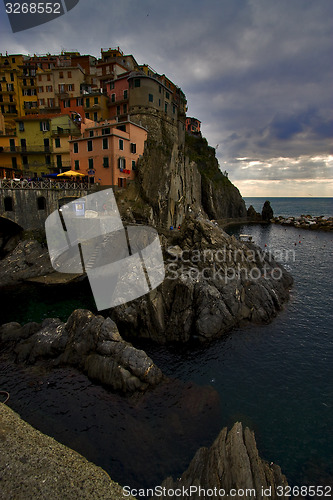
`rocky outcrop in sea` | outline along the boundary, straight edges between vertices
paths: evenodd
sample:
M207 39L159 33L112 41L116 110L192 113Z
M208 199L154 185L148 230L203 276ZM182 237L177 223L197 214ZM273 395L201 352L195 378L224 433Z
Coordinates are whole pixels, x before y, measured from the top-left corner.
M319 216L314 217L310 215L302 215L299 217L285 217L279 216L272 219L272 222L282 225L295 227L301 229L305 229L327 231L333 231L333 217L329 217Z
M126 393L132 393L136 391L143 391L160 383L163 378L162 372L142 350L137 349L122 339L114 322L109 318L97 316L86 310L75 310L70 316L65 324L56 318L49 318L40 323L29 323L23 326L14 322L5 324L0 327L0 346L2 351L14 354L16 362L28 364L35 364L39 362L47 362L48 366L70 365L76 367L84 372L92 379L109 387L114 390Z
M174 498L172 494L168 495L168 491L187 492L183 497L193 500L207 500L213 497L217 499L233 498L237 500L243 499L267 500L274 500L280 498L287 498L284 493L288 483L279 466L273 463L266 462L260 458L256 444L254 433L247 428L243 429L242 424L237 421L229 432L224 427L210 448L201 448L197 451L188 468L181 477L175 480L169 476L161 485L166 494L162 496L154 496L152 500L159 498Z

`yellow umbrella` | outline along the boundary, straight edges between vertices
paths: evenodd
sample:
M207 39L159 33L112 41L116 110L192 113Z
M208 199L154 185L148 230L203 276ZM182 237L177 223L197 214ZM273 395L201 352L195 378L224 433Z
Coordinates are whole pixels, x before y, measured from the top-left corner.
M79 172L70 170L65 172L64 172L57 175L57 177L67 176L72 177L70 176L77 177L83 177L86 175Z

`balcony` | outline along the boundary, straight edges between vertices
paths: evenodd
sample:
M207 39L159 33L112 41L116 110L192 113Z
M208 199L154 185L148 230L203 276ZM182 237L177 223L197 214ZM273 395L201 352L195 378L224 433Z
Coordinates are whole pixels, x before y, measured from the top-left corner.
M48 154L53 152L53 147L51 146L17 146L15 149L23 154Z
M85 106L84 105L84 110L86 111L90 110L92 111L96 111L101 109L101 105L99 104L91 104L93 105Z
M21 149L17 146L13 147L4 147L0 146L0 154L3 153L12 153L19 152L19 149Z

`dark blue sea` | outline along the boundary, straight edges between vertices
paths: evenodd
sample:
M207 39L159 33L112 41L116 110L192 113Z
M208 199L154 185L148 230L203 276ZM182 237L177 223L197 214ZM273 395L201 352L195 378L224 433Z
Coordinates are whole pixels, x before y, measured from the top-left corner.
M200 446L209 446L223 426L232 426L237 420L254 430L260 455L264 459L278 463L292 485L333 485L333 346L332 267L333 234L276 226L249 225L230 228L229 232L252 234L255 242L262 247L280 252L295 281L289 301L271 324L238 328L225 338L217 340L211 344L190 349L184 346L160 347L149 344L143 346L172 382L140 400L126 400L93 383L74 369L60 368L56 370L19 368L0 358L0 389L10 391L11 398L8 404L34 426L73 448L108 471L112 478L121 484L135 487L156 486L168 475L179 476ZM0 291L1 322L39 320L54 315L66 318L73 307L88 307L94 310L88 287L81 283L79 287L69 288L66 296L60 291L35 288ZM297 215L304 213L331 215L325 198L319 201L316 209L311 198L307 207L302 199L280 199L271 199L276 214Z
M302 215L323 216L333 216L333 198L301 197L290 198L276 197L270 197L266 198L262 197L244 197L247 209L251 204L257 212L261 213L264 204L266 200L269 200L275 216L281 216L286 217L293 216L297 217Z

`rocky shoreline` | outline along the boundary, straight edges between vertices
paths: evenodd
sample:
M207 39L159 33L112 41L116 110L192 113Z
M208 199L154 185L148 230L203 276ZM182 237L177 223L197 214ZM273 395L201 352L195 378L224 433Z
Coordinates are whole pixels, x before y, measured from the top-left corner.
M121 332L125 332L132 338L146 338L158 343L199 341L204 342L222 336L244 321L256 323L265 323L271 321L289 297L289 290L293 282L291 275L276 261L270 253L263 251L253 243L240 241L224 232L220 227L204 218L187 217L179 231L172 231L161 237L167 277L159 287L143 297L108 311Z
M326 231L333 231L333 217L329 217L319 216L314 217L310 215L302 215L299 217L285 217L279 216L272 219L271 222L277 224L294 227L301 229L315 230Z
M83 500L119 500L124 497L133 500L137 498L174 498L172 492L191 491L186 497L195 500L212 498L211 490L218 492L213 498L221 499L233 497L237 500L248 498L260 500L286 498L281 492L288 485L287 480L279 466L272 462L268 463L260 458L253 432L239 422L235 423L231 429L223 428L210 448L199 448L186 471L175 482L170 476L161 484L148 489L132 489L128 486L124 488L112 480L104 470L87 460L78 453L37 430L21 419L19 415L4 404L0 403L0 433L1 497L10 500L25 500L29 498L40 499L46 498L75 500L79 498ZM158 486L158 496L148 495ZM199 494L199 486L202 490ZM207 495L201 492L206 491Z
M0 347L2 352L14 358L15 362L30 365L46 362L50 368L65 365L73 366L87 374L89 378L114 390L124 393L132 393L136 391L143 391L160 383L163 379L162 373L144 351L137 349L122 339L114 322L110 319L97 316L86 310L75 310L65 323L55 318L45 319L42 324L34 323L29 323L23 326L14 322L0 326Z

